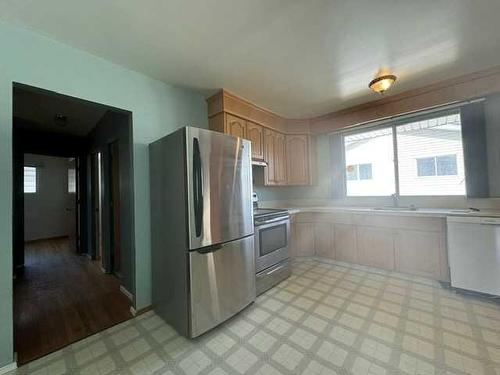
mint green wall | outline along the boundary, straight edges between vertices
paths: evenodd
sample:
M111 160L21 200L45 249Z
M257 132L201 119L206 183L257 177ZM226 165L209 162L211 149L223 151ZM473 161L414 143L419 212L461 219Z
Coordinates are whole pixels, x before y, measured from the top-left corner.
M0 22L0 48L2 52L0 60L0 175L4 176L0 180L0 367L12 361L13 348L12 339L12 154L12 82L19 82L104 104L133 111L134 167L136 282L136 308L143 308L151 303L150 258L149 180L148 171L148 143L184 125L207 127L207 116L205 100L200 94L168 85L55 41L36 33Z
M254 186L261 202L269 201L307 199L331 199L331 182L330 159L330 144L328 135L316 136L316 161L317 171L316 182L314 186L302 187L270 187ZM264 202L261 206L265 206Z

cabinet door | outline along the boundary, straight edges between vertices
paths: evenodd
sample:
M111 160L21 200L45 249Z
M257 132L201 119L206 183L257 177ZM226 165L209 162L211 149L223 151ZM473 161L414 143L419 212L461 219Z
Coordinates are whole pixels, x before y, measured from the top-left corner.
M442 254L445 250L442 246L442 234L435 232L429 232L406 230L399 230L396 242L396 267L398 271L409 273L434 279L447 279L441 277L441 262Z
M310 185L309 170L309 135L286 135L286 157L287 185Z
M276 185L275 168L275 143L276 134L273 130L265 129L264 136L265 146L264 150L265 154L265 161L267 162L267 166L265 169L265 185Z
M225 133L238 137L243 138L247 137L246 136L246 120L241 119L235 116L228 114L227 115L226 120L226 124Z
M286 154L285 135L280 133L276 133L275 142L275 161L274 159L275 167L275 173L276 183L280 185L286 185Z
M248 121L246 131L246 138L250 140L252 144L252 158L259 160L264 160L264 132L263 127L257 124Z
M293 254L296 256L313 256L315 251L314 236L314 225L311 223L303 223L298 222L294 223L293 238L294 245L293 246Z
M394 269L395 265L394 235L391 230L367 227L357 227L358 262L364 265L372 266L390 270Z
M334 224L334 237L335 259L346 262L355 263L358 261L357 250L356 235L356 231L355 226L346 224Z
M316 222L314 225L314 237L315 255L332 259L335 259L334 239L334 235L333 224L326 222Z

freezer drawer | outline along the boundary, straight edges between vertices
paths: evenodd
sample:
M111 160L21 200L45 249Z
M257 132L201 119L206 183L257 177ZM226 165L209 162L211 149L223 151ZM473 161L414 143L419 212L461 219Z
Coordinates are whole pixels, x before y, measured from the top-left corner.
M450 269L451 285L457 288L495 295L500 295L500 218L476 217L448 217L447 221L448 253Z
M256 276L256 290L258 296L287 278L291 275L291 270L289 258L263 271L259 272Z
M190 337L196 337L213 328L234 315L255 300L255 274L254 237L252 235L242 239L226 243L218 247L189 252L190 264Z

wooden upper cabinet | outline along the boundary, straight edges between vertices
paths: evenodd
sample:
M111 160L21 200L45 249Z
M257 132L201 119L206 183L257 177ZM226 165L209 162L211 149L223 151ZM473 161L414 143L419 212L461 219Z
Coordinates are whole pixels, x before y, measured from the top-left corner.
M310 167L310 144L308 135L286 135L286 165L287 185L309 185L311 182Z
M281 133L276 133L275 144L275 159L274 161L275 165L275 169L276 183L279 185L286 185L287 181L286 166L286 144L285 135Z
M249 121L247 121L246 134L246 138L250 140L252 144L252 159L260 160L264 160L264 131L263 127L259 125Z
M309 129L308 123L304 121L304 133L299 133L301 124L296 121L290 121L241 99L223 90L217 94L207 99L209 120L209 129L249 140L252 144L252 161L264 161L268 164L264 171L264 185L287 185L304 186L313 184L315 168L314 137L308 133Z
M264 137L265 145L264 149L265 159L264 159L267 163L267 167L265 167L265 185L277 185L275 170L275 146L276 132L265 128L264 133Z
M265 160L268 164L265 170L265 185L286 185L286 170L285 135L281 133L268 129L264 129L265 153Z
M232 115L228 114L227 115L226 120L225 133L238 137L242 138L246 138L246 131L247 121Z

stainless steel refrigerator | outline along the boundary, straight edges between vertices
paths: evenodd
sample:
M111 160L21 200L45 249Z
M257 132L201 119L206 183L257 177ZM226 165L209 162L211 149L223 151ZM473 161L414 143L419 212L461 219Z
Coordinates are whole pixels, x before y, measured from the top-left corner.
M212 131L190 127L185 127L149 145L151 220L153 309L181 334L187 337L196 337L211 329L240 311L255 299L255 263L253 233L251 146L249 141Z

